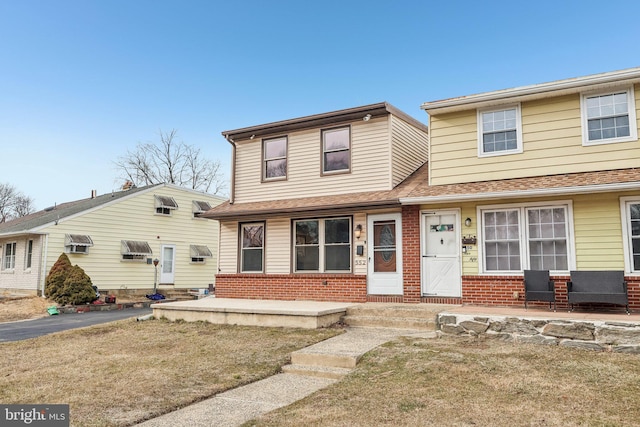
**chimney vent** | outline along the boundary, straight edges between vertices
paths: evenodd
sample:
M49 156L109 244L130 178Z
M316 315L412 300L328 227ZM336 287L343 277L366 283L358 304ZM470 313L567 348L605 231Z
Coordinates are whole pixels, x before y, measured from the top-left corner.
M91 190L91 198L93 199L97 197L97 190Z
M126 191L134 187L134 185L132 181L128 180L123 184L122 189L124 191Z

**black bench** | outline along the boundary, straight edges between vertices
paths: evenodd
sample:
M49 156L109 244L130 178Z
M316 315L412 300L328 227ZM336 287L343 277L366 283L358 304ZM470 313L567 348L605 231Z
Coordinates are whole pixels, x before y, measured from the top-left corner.
M627 283L624 279L624 271L570 271L571 280L567 284L567 290L568 302L571 306L572 312L574 304L585 303L604 303L621 305L625 306L627 314L629 314L629 308L627 288Z

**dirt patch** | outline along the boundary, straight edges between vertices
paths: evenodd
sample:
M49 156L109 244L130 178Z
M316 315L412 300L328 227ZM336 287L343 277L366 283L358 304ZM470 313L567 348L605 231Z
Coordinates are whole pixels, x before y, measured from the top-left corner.
M30 319L48 316L47 308L53 305L56 305L55 302L36 296L28 296L30 297L8 298L0 300L0 322L6 322Z

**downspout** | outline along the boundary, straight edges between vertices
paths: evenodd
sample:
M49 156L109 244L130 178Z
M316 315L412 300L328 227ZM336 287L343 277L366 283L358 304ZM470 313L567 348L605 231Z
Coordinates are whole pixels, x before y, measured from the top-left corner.
M233 139L228 135L223 134L226 139L232 146L231 172L230 186L230 190L229 203L232 204L234 203L235 195L235 174L236 152L236 145Z
M46 263L48 252L48 243L49 235L48 233L43 236L44 237L44 241L42 245L41 258L40 268L39 274L39 278L41 289L41 296L46 299L45 292Z

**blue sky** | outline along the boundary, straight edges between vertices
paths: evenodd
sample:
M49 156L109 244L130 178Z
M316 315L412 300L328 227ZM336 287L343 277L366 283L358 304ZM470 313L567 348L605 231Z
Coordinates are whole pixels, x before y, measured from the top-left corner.
M34 199L37 208L88 197L94 188L100 195L122 186L112 162L141 142L157 142L159 130L177 129L180 139L201 148L206 157L220 160L228 177L231 150L221 131L385 101L426 123L427 116L419 107L422 102L639 66L640 2L550 1L523 2L505 1L312 1L0 0L0 182L8 183Z

